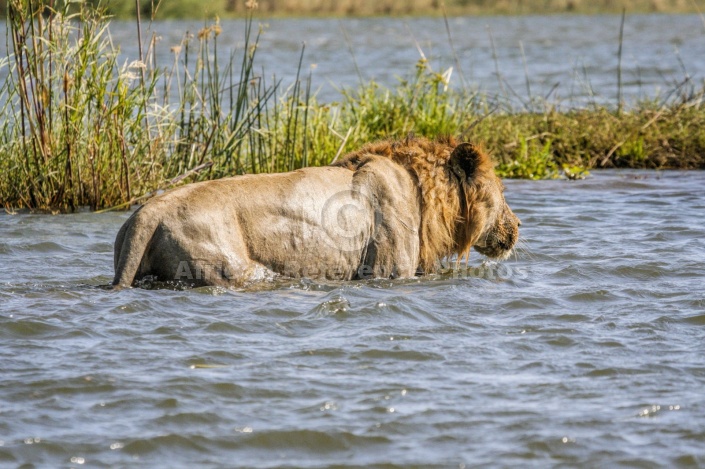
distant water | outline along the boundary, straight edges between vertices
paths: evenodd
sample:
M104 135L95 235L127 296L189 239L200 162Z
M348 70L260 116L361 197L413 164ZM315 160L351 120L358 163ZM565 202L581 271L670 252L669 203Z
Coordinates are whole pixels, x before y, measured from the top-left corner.
M468 88L506 96L518 107L531 96L535 98L548 96L568 107L595 102L616 104L620 16L557 16L494 17L461 17L449 19L449 28L458 60L456 64L443 18L413 18L261 20L264 28L258 56L266 76L277 75L286 87L293 83L303 43L305 47L302 74L312 73L314 87L323 101L339 99L338 88L358 86L360 79L355 67L356 62L363 81L375 80L387 86L394 86L400 78L410 78L422 50L435 71L442 72L454 66L451 84L462 87L460 68ZM654 15L627 15L624 31L622 66L622 89L625 100L633 102L641 98L665 97L688 77L699 87L705 77L705 27L699 15ZM197 32L204 22L155 22L151 29L158 34L158 62L168 67L174 62L169 48L178 44L186 31ZM224 21L219 43L222 64L232 51L242 49L244 25L243 21ZM121 45L126 57L137 58L134 22L115 22L111 28L115 42ZM526 84L528 71L529 91Z
M0 215L0 466L5 467L354 467L551 467L703 467L705 461L705 173L607 171L583 181L506 181L508 201L521 218L525 250L504 264L487 263L474 254L468 275L445 275L411 280L320 284L307 281L277 284L260 291L229 291L210 288L182 291L132 289L115 293L95 287L111 281L113 236L129 214Z
M449 28L456 53L454 57L443 18L312 19L257 20L264 28L258 53L258 68L270 82L275 75L286 89L294 81L301 51L305 43L302 75L312 72L313 86L322 102L340 99L339 88L355 88L361 81L374 80L386 86L395 86L400 78L411 78L422 50L435 71L442 72L454 66L450 84L505 97L520 109L529 99L549 96L554 104L559 102L565 107L584 106L593 102L616 104L618 88L617 78L620 16L555 16L492 17L458 17L449 19ZM705 77L705 28L699 15L653 15L627 15L624 31L622 66L622 91L624 99L631 104L642 98L666 98L673 90L686 91L688 84L699 87ZM157 63L163 67L173 66L171 47L178 45L186 32L197 33L205 24L201 21L157 21L150 26L145 21L143 35L146 43L154 34L157 39ZM110 30L113 41L123 52L122 60L128 63L138 58L136 27L134 21L113 21ZM222 22L222 33L219 38L219 61L225 64L233 51L238 57L243 47L244 21L228 20ZM4 22L0 27L0 35L6 36Z

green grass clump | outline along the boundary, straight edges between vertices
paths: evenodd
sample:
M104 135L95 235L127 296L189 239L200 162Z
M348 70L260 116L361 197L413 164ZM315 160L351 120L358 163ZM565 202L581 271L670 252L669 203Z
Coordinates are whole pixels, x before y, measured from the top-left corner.
M424 59L418 62L414 73L390 89L370 81L353 90L343 90L337 103L320 103L312 93L312 75L302 70L303 49L297 78L286 89L280 81L267 82L256 66L260 33L251 16L246 23L244 46L225 63L218 63L220 26L216 20L171 49L173 60L167 64L155 64L156 35L143 38L137 23L140 58L130 63L118 63L119 52L110 41L106 12L78 3L70 9L52 10L39 0L10 0L8 22L12 54L0 62L9 77L0 88L0 110L4 117L0 131L0 204L7 209L24 208L42 211L70 211L86 206L96 210L113 207L126 208L163 189L189 182L247 173L288 171L306 166L327 164L346 152L372 140L416 134L431 138L448 134L481 144L492 154L500 176L522 178L580 177L586 169L609 167L656 168L705 168L705 109L702 104L703 92L692 89L664 102L643 102L625 110L598 106L561 112L557 104L541 103L542 112L517 111L500 99L450 86L452 68L439 74Z
M39 3L14 0L10 4L9 25L13 54L4 64L9 70L9 77L0 90L0 100L4 117L0 135L2 158L2 176L0 180L0 191L4 205L23 206L32 208L66 210L87 204L95 209L117 200L126 199L154 184L158 177L154 168L160 164L160 156L154 153L149 134L150 129L143 125L150 104L146 96L157 82L147 80L140 86L133 86L143 65L118 65L116 50L110 48L106 33L107 23L92 9L65 16L58 13L49 18L41 16Z
M476 95L448 91L450 73L441 74L433 71L424 58L417 62L415 75L409 80L401 80L395 89L386 89L373 82L361 85L356 92L343 91L342 111L348 124L354 127L356 135L361 135L364 141L392 137L402 137L412 132L426 136L449 135L457 133L467 118L467 111L474 113L478 104Z
M655 107L653 103L639 103L629 110L619 113L604 106L563 112L548 110L543 114L506 112L489 116L467 135L470 139L484 142L498 162L498 172L505 177L548 177L559 174L562 167L583 168L700 169L705 168L705 130L702 126L705 122L705 109L700 103L703 92Z

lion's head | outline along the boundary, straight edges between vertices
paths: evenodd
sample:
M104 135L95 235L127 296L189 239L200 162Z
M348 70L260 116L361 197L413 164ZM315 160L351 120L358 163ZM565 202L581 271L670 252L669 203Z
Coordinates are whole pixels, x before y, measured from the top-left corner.
M477 147L468 143L462 143L455 146L451 154L449 163L461 187L461 218L456 228L456 245L461 255L473 246L479 253L491 258L505 259L509 257L518 239L520 221L509 207L504 197L504 185L496 175L488 156Z
M336 164L354 169L369 155L385 156L405 167L417 182L419 189L419 202L421 214L420 239L421 248L419 266L426 273L436 268L440 259L454 254L464 255L473 247L482 254L492 258L505 259L510 255L517 241L520 221L508 206L504 197L504 186L496 175L490 158L476 146L469 143L457 143L453 138L442 138L432 141L425 138L410 136L403 140L387 140L366 145L359 150L349 154Z

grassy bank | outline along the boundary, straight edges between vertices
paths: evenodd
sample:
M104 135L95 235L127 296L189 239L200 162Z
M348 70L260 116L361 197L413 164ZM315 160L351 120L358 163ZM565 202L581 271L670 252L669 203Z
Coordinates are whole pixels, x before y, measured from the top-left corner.
M482 144L496 159L498 172L504 177L545 178L605 167L662 168L705 168L705 109L702 90L682 86L664 102L642 102L620 109L599 106L562 112L556 103L536 102L520 113L499 98L447 87L448 75L432 70L427 62L419 61L407 80L390 89L368 82L356 90L343 91L337 103L319 103L311 93L311 76L302 70L294 83L269 82L256 65L259 31L254 21L247 22L245 46L226 63L218 63L220 24L214 22L172 49L173 61L167 64L154 63L152 35L139 35L142 59L121 65L107 34L107 21L103 13L84 7L78 11L39 15L39 2L14 0L9 17L12 56L2 63L10 76L0 88L0 110L4 116L0 130L0 203L4 207L66 212L85 205L95 210L139 202L157 191L188 182L245 173L285 171L311 165L321 165L366 142L385 137L402 137L410 132L431 137L448 133Z
M479 0L341 0L333 2L322 0L258 0L258 14L268 16L350 16L405 15L442 15L442 4L449 15L511 15L577 13L581 14L620 13L624 7L631 13L695 13L705 10L705 0L501 0L495 1ZM159 18L210 18L216 15L223 17L243 16L247 14L246 0L210 0L206 2L199 0L155 0L151 2L142 2L142 15L151 14L153 4L157 7ZM135 16L135 0L112 0L108 2L97 0L89 0L94 5L107 5L109 14L124 18ZM9 0L0 0L0 13L6 12ZM57 6L63 0L53 0Z

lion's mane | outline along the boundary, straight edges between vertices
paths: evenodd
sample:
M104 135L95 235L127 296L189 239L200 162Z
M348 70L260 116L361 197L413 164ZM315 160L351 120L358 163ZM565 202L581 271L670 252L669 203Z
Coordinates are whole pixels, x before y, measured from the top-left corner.
M409 172L419 188L419 198L418 203L421 215L420 238L420 258L419 267L425 272L430 272L437 267L438 260L455 253L463 255L469 250L473 242L473 235L478 229L458 229L461 224L474 222L469 217L473 203L478 197L481 185L470 182L460 174L460 170L449 163L452 153L458 142L451 137L442 137L434 140L411 135L402 140L389 139L367 144L356 151L349 153L333 165L345 167L354 171L362 165L373 155L386 157L403 166ZM478 175L494 174L490 158L478 147L473 147L481 156L476 170Z

